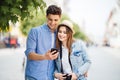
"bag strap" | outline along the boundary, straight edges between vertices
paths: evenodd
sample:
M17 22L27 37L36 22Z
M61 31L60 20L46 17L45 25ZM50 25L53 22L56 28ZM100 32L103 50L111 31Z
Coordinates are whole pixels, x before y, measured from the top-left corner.
M64 73L63 69L62 60L62 45L60 43L60 56L61 68L61 73Z
M70 67L71 67L71 71L72 69L73 71L71 62L70 57L70 52L68 55Z

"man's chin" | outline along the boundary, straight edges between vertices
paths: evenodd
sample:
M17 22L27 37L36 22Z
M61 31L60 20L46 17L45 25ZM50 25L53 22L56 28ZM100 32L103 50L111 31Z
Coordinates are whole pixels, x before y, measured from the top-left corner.
M51 28L51 30L56 30L55 26L54 28Z

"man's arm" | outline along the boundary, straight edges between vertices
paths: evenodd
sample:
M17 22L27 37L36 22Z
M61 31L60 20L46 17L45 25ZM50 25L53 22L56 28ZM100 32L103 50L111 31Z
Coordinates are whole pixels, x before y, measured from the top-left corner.
M53 60L57 58L58 54L58 53L53 55L51 54L55 52L53 52L47 51L49 52L47 52L44 54L38 54L34 52L29 53L28 55L28 59L33 60Z

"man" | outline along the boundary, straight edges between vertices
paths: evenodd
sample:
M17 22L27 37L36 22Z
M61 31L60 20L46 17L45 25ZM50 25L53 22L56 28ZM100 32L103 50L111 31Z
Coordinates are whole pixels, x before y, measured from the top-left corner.
M60 21L61 15L61 8L60 8L55 5L51 5L47 8L46 13L46 15L47 23L35 28L32 28L29 33L28 35L27 42L27 47L25 53L27 57L27 61L25 73L25 80L52 80L54 79L53 75L54 69L54 62L53 60L57 58L58 54L58 53L53 55L54 51L52 52L51 53L50 49L55 47L55 43L56 29Z

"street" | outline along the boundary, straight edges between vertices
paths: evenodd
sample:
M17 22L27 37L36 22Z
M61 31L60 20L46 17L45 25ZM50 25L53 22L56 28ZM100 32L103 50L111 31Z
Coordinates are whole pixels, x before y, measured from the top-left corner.
M24 80L24 72L25 66L24 68L24 63L23 63L25 58L24 51L24 49L23 48L19 49L20 48L16 49L12 48L13 49L6 48L8 49L0 49L0 80Z
M120 80L120 51L119 49L117 49L106 47L89 47L88 49L88 53L92 62L91 66L88 73L88 80ZM0 80L24 80L24 72L25 66L24 62L25 58L24 51L26 49L22 48L13 49L15 48L10 49L8 48L6 49L0 49Z
M120 59L120 50L118 49L111 48L107 47L96 47L98 48L93 47L91 48L88 49L88 50L90 57L92 61L92 64L89 71L88 76L88 80L120 80L120 61L119 63Z

